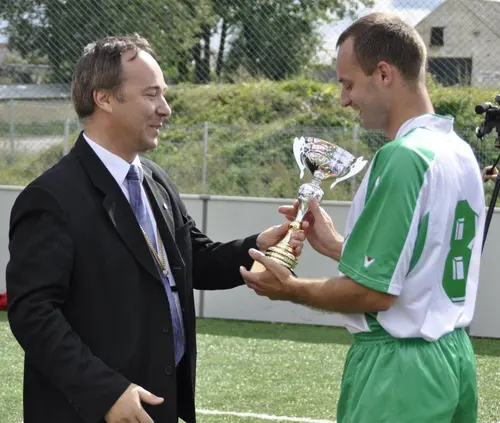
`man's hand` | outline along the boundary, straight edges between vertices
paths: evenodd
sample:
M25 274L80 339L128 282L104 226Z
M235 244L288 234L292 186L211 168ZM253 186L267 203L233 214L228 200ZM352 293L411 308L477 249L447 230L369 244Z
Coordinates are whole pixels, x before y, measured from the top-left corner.
M498 174L498 170L496 167L491 171L492 168L492 166L488 166L484 168L482 173L483 181L484 182L491 180L496 180ZM491 174L488 173L490 170L491 172Z
M145 402L152 405L157 405L162 403L164 399L156 396L137 385L131 384L112 407L105 416L105 421L108 423L154 423L150 416L146 413L142 406L141 401Z
M284 238L288 231L290 223L286 222L281 225L272 226L261 233L257 238L257 247L260 251L265 252L269 248L275 245ZM294 255L298 257L301 254L305 237L304 231L300 230L291 234L289 244L293 249Z
M301 226L304 231L306 238L314 249L319 253L323 255L339 261L343 243L343 237L336 232L332 220L329 216L319 205L317 201L311 200L309 204L309 209L304 218ZM287 219L293 221L298 211L298 200L296 200L293 206L282 206L277 210L284 215Z
M292 286L295 279L287 269L266 256L261 252L250 248L249 253L252 258L263 265L267 269L262 272L251 272L247 270L241 265L240 272L247 286L255 291L259 296L266 296L272 300L277 300L292 301L293 297Z
M287 301L320 310L345 313L360 313L386 311L395 303L397 296L374 290L358 283L345 276L326 279L304 279L293 277L287 269L257 250L249 249L249 255L265 269L261 272L249 272L244 267L240 267L240 272L247 286L255 291L258 295L265 296L273 300Z

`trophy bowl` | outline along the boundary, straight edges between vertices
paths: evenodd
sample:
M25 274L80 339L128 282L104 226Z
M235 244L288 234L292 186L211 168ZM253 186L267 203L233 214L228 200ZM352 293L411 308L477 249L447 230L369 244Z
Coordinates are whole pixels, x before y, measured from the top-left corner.
M337 145L315 137L295 137L293 145L293 151L300 173L300 180L304 177L306 168L312 175L311 182L302 184L298 191L298 211L294 221L290 223L289 229L285 237L277 244L266 251L266 255L287 268L293 272L298 263L298 258L293 254L293 250L289 243L292 234L300 229L302 220L308 211L310 200L314 199L319 202L323 201L324 193L320 186L324 180L333 179L330 190L338 183L355 175L363 169L368 161L361 157L357 157ZM251 270L256 272L266 270L260 263L255 262Z

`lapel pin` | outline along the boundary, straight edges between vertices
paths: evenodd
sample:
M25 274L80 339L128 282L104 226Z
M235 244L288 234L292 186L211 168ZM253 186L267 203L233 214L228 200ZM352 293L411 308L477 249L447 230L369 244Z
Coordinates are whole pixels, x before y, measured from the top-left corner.
M166 204L167 203L163 203L163 208L166 210L168 210L168 208Z

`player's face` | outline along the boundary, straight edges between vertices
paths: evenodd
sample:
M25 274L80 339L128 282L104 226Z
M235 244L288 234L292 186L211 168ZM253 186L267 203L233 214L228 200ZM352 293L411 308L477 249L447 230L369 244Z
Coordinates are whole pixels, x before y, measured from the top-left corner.
M352 38L348 38L340 46L337 58L337 72L339 81L342 85L341 98L341 105L344 107L350 107L359 112L359 117L364 128L369 129L385 129L388 121L388 109L386 100L383 91L380 90L377 84L377 70L371 75L366 75L360 66L354 51L354 44Z

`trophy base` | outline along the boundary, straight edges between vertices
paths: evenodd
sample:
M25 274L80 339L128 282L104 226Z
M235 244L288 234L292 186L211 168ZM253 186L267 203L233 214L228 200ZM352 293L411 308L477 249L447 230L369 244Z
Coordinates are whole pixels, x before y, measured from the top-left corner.
M277 262L286 268L290 271L293 272L298 263L298 259L296 257L293 253L293 249L289 245L289 244L282 241L275 246L269 248L266 252L266 256Z
M276 245L267 249L265 255L274 261L280 264L286 268L293 273L294 270L298 263L298 259L293 253L293 249L288 242L290 238L291 233L296 231L300 228L300 223L294 222L291 225L286 237ZM251 272L262 272L266 270L264 266L260 262L255 261L251 268Z

